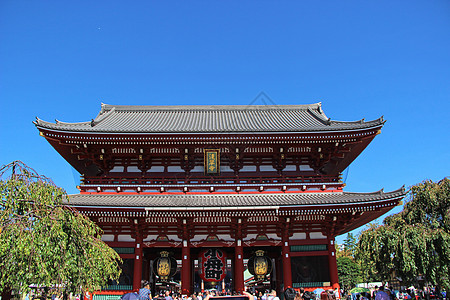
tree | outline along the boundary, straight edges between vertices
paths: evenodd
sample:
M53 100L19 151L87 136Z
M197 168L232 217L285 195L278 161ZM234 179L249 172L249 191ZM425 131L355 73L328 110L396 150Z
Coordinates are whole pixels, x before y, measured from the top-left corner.
M16 161L0 168L0 191L1 195L0 212L0 290L16 289L20 292L26 291L31 284L58 288L67 292L94 291L105 285L107 281L117 279L120 274L119 264L121 260L117 253L101 240L102 231L96 224L70 206L64 205L63 201L67 196L64 190L54 185L50 179L40 176L33 170L20 162Z
M352 233L348 233L346 239L341 247L336 247L336 255L340 285L347 291L356 286L357 283L369 282L375 280L376 272L373 267L373 263L368 263L367 261L358 250L358 237L355 237Z
M337 244L336 247L336 256L337 258L342 257L350 257L354 258L355 251L357 243L357 239L354 237L352 233L348 233L346 239L344 239L343 244L338 246Z
M344 241L344 249L350 252L351 255L354 256L354 252L356 248L357 242L357 240L352 233L348 233L346 238Z
M360 272L359 265L355 261L353 257L347 256L337 257L337 264L339 280L340 285L345 291L349 291L352 288L358 283L360 279L358 275Z
M359 274L360 282L364 282L364 283L376 281L379 279L378 273L375 267L374 263L370 258L366 252L360 250L359 246L359 242L360 236L355 238L353 250L353 256L359 268ZM369 228L377 227L378 225L375 223L370 223L366 226Z
M427 281L444 287L448 290L450 286L449 272L450 268L450 178L445 178L437 183L427 180L412 187L409 192L408 200L402 212L388 217L383 221L383 225L374 225L361 233L358 245L358 253L364 253L364 259L368 262L373 262L383 280L389 280L393 271L407 284L415 284L418 275L425 275Z
M358 283L362 281L361 272L361 267L358 261L355 256L355 251L357 243L357 240L352 233L348 233L346 238L342 246L336 248L336 254L338 273L340 285L345 291L347 291L354 287Z

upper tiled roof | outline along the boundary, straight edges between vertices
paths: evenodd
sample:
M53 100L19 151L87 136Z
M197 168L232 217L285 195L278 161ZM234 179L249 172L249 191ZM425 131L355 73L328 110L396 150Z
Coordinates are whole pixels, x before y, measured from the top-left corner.
M353 193L349 192L335 193L283 193L261 194L158 194L138 195L106 194L81 194L69 195L70 204L76 206L115 207L167 207L183 209L196 208L194 209L209 208L226 208L231 209L235 207L288 206L327 205L352 204L359 204L367 202L373 202L397 198L405 196L405 191L403 188L387 193L381 191L370 193Z
M236 106L218 106L214 105L206 106L118 106L102 104L102 109L96 118L90 122L72 123L60 122L52 123L37 119L35 123L38 127L62 131L112 133L219 133L272 132L303 132L349 130L374 127L384 124L383 118L367 122L363 120L352 122L332 121L322 112L321 103L306 105L258 105Z

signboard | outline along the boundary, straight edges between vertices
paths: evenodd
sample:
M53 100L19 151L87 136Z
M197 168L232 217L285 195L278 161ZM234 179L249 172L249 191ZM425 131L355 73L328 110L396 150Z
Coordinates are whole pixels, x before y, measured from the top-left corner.
M205 174L215 175L220 173L220 150L218 149L204 149L204 166Z
M221 250L213 248L204 250L200 253L199 260L199 265L201 266L200 271L200 277L205 281L209 282L213 282L222 281L226 276L226 256Z

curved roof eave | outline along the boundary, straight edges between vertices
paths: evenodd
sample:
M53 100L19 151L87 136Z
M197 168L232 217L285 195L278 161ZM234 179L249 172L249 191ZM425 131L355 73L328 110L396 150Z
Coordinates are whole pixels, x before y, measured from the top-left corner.
M70 200L67 203L76 207L86 207L117 208L124 209L128 208L137 209L162 210L221 210L264 209L277 209L288 208L307 209L311 207L330 206L366 205L391 200L403 198L406 194L404 187L387 193L381 191L370 193L351 193L347 192L335 193L291 193L257 194L180 194L173 195L169 194L124 195L118 194L83 194L69 195Z

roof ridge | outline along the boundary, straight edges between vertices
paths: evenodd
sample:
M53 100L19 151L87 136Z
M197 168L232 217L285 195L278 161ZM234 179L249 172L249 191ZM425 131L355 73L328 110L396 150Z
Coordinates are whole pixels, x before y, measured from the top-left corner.
M37 126L42 126L46 125L50 126L59 125L83 125L91 123L90 121L76 122L66 122L55 119L55 123L49 122L36 117L36 121L33 121L33 125L34 124Z
M116 111L124 111L129 110L136 111L140 110L157 111L176 111L183 110L196 111L194 110L210 111L225 110L223 111L238 110L297 110L318 109L321 105L320 101L319 103L305 104L292 104L270 105L168 105L164 106L158 105L110 105L102 103L101 113L107 112L115 108Z
M104 104L102 102L102 109L96 117L96 118L91 121L91 127L92 127L98 124L109 116L113 114L115 110L115 107L107 111L103 111L103 106Z
M311 115L320 122L324 124L325 125L330 125L331 119L326 116L321 107L321 103L319 102L320 105L319 106L317 109L317 113L309 107L307 110L310 114Z
M47 123L55 125L55 124L64 125L76 125L87 124L91 123L89 121L79 122L68 122L62 121L55 119L55 123L53 123L47 122ZM44 122L46 122L45 120Z
M361 120L351 121L345 121L331 120L331 123L338 124L363 124L367 125L372 124L383 124L387 121L385 119L384 121L384 116L379 117L379 118L367 121L365 121L365 118L359 119Z
M404 185L403 186L395 190L387 192L384 191L384 188L374 192L343 192L344 194L365 195L390 195L394 194L399 193L405 194L406 193Z

